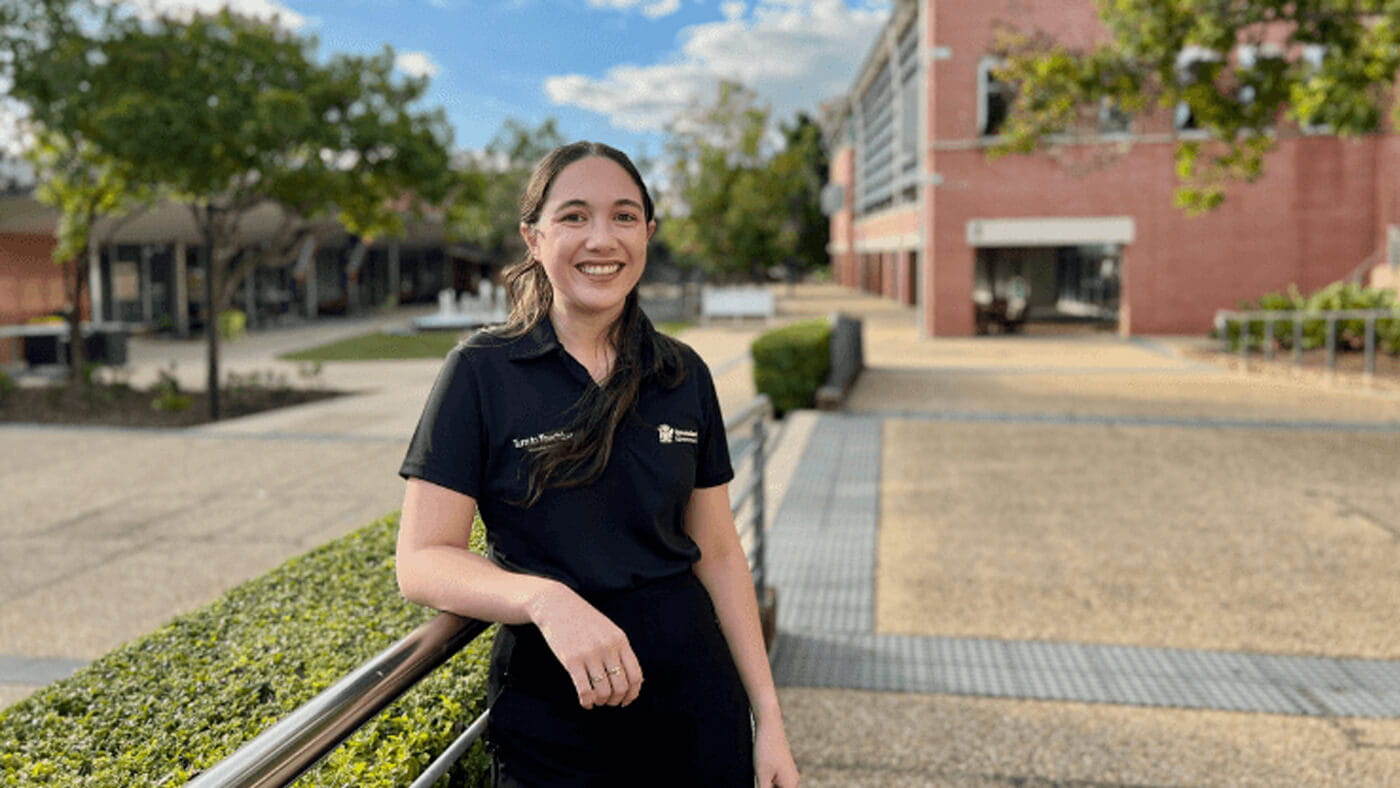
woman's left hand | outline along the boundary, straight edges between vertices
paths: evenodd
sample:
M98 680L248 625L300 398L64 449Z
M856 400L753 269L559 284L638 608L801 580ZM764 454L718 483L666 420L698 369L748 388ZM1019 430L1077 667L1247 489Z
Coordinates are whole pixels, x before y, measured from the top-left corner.
M775 723L758 722L757 726L754 752L756 777L759 788L796 788L799 784L799 776L781 720Z

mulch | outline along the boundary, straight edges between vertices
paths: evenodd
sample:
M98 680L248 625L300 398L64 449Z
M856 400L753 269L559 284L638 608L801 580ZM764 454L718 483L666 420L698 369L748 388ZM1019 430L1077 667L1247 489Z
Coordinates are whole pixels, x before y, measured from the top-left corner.
M95 384L90 386L55 384L40 386L22 386L0 391L0 422L46 424L95 425L129 427L178 428L210 423L207 393L197 391L187 392L188 406L178 410L160 409L154 404L161 399L156 392L115 384ZM320 389L246 389L222 391L220 398L221 420L340 396L342 392Z

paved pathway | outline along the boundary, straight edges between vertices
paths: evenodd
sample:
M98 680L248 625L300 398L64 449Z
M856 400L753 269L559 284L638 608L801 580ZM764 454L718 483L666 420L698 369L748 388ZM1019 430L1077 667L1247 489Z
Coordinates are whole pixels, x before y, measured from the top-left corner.
M1400 521L1399 457L1400 397L1241 377L1181 356L1178 337L1129 342L1102 336L918 340L909 310L828 286L779 293L785 320L843 310L863 315L868 365L843 414L798 413L786 421L768 497L780 502L769 566L782 595L775 667L806 786L1043 785L1400 785ZM6 702L278 563L397 507L402 487L394 472L437 366L432 361L326 365L325 382L358 395L178 433L19 427L0 428L0 703ZM747 342L762 325L697 327L685 336L713 366L726 410L752 397ZM266 369L272 352L364 330L368 324L326 324L240 343L227 357L232 369ZM143 371L178 355L181 372L198 382L197 343L134 347Z
M1044 785L1400 785L1400 574L1399 397L1387 394L1236 375L1181 353L1189 337L1130 341L1099 335L916 340L909 311L851 296L843 309L865 313L867 368L848 402L848 413L817 416L796 475L773 528L773 577L783 593L774 663L806 786ZM804 297L815 312L824 295L810 290Z
M792 686L829 687L1345 717L1400 717L1400 661L1310 657L1098 644L880 634L874 625L882 416L822 414L810 438L802 462L771 530L773 582L784 594L778 622L782 635L775 651L775 674L781 683Z

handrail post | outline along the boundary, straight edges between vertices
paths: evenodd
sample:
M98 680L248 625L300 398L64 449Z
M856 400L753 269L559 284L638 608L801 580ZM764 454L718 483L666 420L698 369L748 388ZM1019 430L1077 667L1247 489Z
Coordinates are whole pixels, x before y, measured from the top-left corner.
M1251 322L1250 317L1247 313L1240 319L1239 340L1240 344L1239 349L1240 358L1244 369L1248 371L1248 363Z
M754 528L755 552L753 577L756 595L761 604L766 583L765 530L765 476L764 471L766 463L766 413L761 413L755 421L753 436L755 443L753 460L754 508L753 518Z
M1368 383L1374 379L1376 367L1376 333L1377 323L1375 314L1372 312L1367 314L1365 322L1365 378Z
M1330 379L1335 373L1337 351L1336 318L1333 313L1328 313L1326 320L1326 359L1327 373Z
M1303 320L1301 311L1294 311L1293 316L1293 344L1292 351L1293 365L1296 367L1301 365L1303 349Z

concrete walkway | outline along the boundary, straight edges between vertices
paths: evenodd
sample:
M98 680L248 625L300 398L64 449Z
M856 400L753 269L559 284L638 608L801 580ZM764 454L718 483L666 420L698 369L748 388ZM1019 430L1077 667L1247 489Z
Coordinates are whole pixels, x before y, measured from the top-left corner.
M796 413L786 420L770 477L770 500L779 502L769 561L782 598L775 664L792 739L807 786L1044 785L1400 785L1400 487L1400 396L1228 373L1185 354L1199 339L1163 337L1130 341L1099 334L919 340L911 310L826 285L778 290L782 321L843 310L863 316L868 367L841 414ZM0 428L0 702L6 702L290 557L397 507L403 486L394 474L438 362L326 364L324 384L359 394L180 433L20 427ZM746 346L763 325L695 327L683 335L714 368L723 406L730 411L753 396ZM272 354L370 329L372 320L256 335L228 349L228 366L245 371L279 366ZM173 359L197 383L203 352L197 343L138 343L132 351L140 375Z
M807 785L1392 785L1400 780L1400 486L1400 397L1235 374L1186 356L1196 339L1127 340L1094 334L917 341L911 315L885 303L847 296L846 311L866 311L867 369L843 413L819 415L773 530L773 580L784 591L775 666Z

